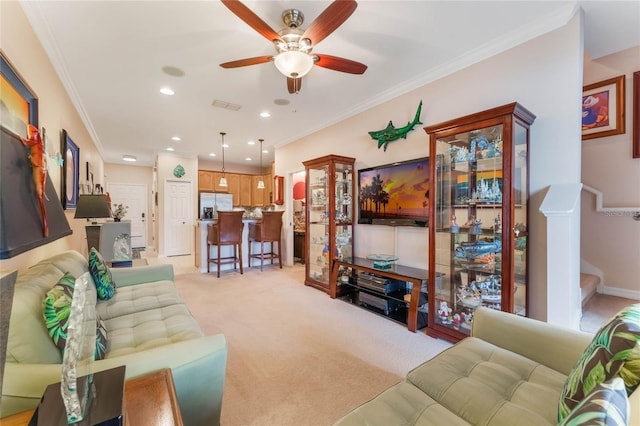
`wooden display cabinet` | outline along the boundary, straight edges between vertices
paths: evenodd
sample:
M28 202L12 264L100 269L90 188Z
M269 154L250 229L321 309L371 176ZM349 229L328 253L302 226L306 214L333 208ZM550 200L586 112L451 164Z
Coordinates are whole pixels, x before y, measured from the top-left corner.
M355 206L354 158L332 155L328 155L323 157L303 162L306 170L306 241L305 284L329 292L330 288L330 267L333 259L347 259L353 257L353 225Z
M482 306L526 316L528 291L527 250L528 245L529 151L529 131L536 116L517 103L513 103L424 128L430 138L430 189L431 205L429 221L429 278L428 282L429 310L427 334L455 341L469 336L475 309Z

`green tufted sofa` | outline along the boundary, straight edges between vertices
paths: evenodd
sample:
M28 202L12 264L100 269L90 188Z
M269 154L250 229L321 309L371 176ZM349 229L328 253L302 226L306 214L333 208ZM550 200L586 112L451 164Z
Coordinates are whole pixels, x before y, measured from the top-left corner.
M130 378L146 374L162 368L171 368L181 413L186 426L219 425L226 367L227 345L224 335L205 336L179 295L173 283L173 270L171 264L111 269L117 288L113 299L97 301L96 311L104 321L107 331L107 351L105 359L93 362L93 371L99 371L126 364L126 377ZM60 381L62 357L60 352L49 336L43 319L42 302L44 296L67 271L77 278L88 271L87 261L79 252L67 251L44 260L31 267L17 278L10 322L7 353L0 411L0 418L37 406L47 385Z
M413 425L428 426L489 425L493 426L538 425L556 425L559 399L567 376L592 339L592 335L558 327L539 321L485 308L480 308L475 312L471 337L465 339L409 372L406 378L350 412L336 422L335 426ZM636 390L628 399L631 412L629 425L640 426L640 390Z

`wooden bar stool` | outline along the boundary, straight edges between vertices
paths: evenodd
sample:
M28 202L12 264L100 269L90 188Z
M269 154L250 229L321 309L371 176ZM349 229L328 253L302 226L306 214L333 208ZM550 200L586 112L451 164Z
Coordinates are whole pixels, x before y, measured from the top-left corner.
M260 259L260 266L262 272L265 259L270 260L272 265L275 258L279 259L279 268L282 269L281 250L281 241L282 219L283 211L262 211L262 221L249 223L248 247L249 265L251 267L252 258ZM260 242L260 253L256 254L252 254L252 243ZM270 252L264 253L264 243L270 243ZM278 245L276 254L274 247L274 242Z
M207 271L210 272L210 267L211 263L217 264L217 277L220 277L220 264L234 263L234 270L237 270L236 263L240 264L240 273L243 274L242 247L242 235L244 227L243 218L244 211L217 211L218 218L216 223L208 225L207 248ZM233 256L221 257L221 246L233 245ZM217 257L211 257L211 245L217 246Z

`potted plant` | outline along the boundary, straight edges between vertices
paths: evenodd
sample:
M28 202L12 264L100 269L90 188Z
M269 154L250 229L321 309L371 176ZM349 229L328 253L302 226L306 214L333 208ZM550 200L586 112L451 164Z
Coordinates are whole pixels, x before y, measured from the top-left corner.
M126 215L128 206L124 206L123 204L114 204L115 209L114 209L113 213L113 217L115 222L120 222L122 218Z

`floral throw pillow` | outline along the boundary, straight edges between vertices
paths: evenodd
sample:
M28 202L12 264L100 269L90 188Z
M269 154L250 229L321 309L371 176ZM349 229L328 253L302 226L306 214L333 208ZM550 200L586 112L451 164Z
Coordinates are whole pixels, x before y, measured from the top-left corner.
M68 328L74 289L75 289L75 277L69 273L65 273L55 286L45 294L43 301L43 313L45 324L48 330L49 335L55 344L63 354L66 345ZM107 339L106 327L101 319L97 317L96 330L96 345L95 360L103 359L106 353Z
M115 293L115 284L113 280L111 272L109 268L99 252L94 248L92 246L89 256L88 265L89 263L89 269L96 288L98 298L102 300L107 300L112 298Z
M562 422L559 426L581 426L590 425L613 426L626 426L630 415L629 410L630 409L624 382L621 378L617 377L599 384L576 406Z
M624 382L628 396L640 385L640 304L634 304L622 310L617 314L595 334L592 341L574 367L567 378L561 396L559 404L558 420L562 421L598 384L619 376Z

